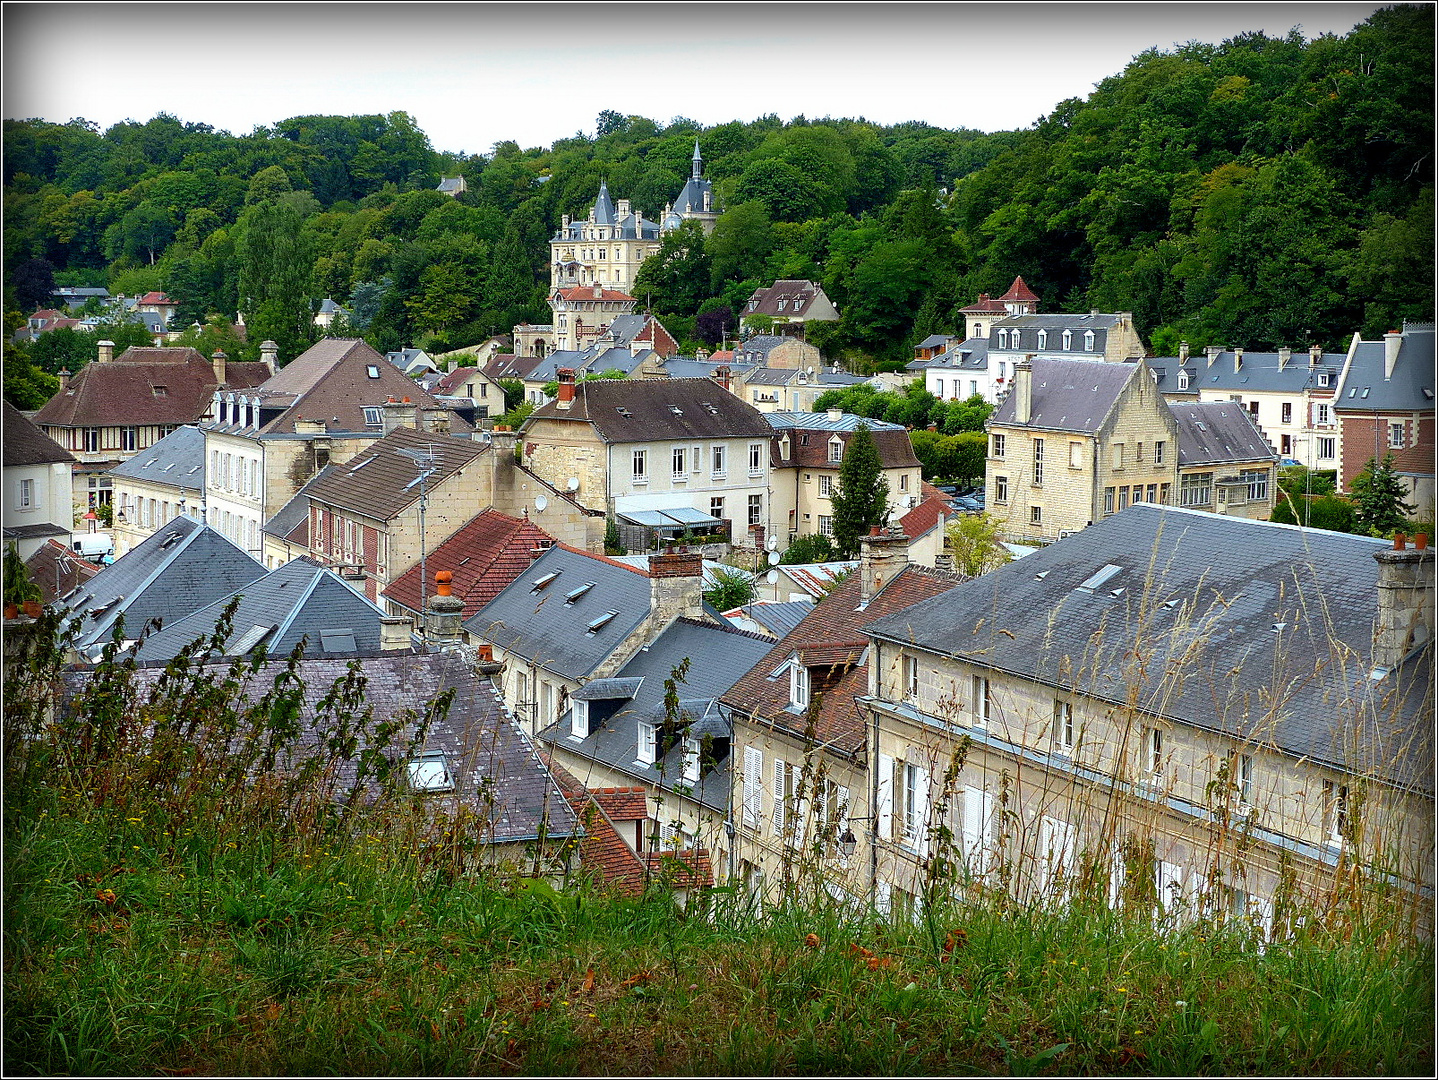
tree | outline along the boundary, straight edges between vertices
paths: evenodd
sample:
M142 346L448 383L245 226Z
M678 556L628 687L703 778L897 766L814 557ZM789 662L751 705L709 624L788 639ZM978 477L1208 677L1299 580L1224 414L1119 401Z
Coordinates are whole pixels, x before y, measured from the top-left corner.
M21 349L7 345L3 361L3 398L16 408L25 411L40 409L59 390L59 380L29 360Z
M15 290L15 298L20 310L27 314L41 308L48 308L52 305L55 289L54 268L46 259L31 259L15 267L9 283Z
M1351 485L1358 523L1371 535L1384 535L1406 527L1408 517L1416 508L1403 500L1406 488L1397 473L1393 456L1390 451L1381 461L1370 459L1364 470L1354 477Z
M841 464L838 484L832 496L833 516L833 540L841 558L851 558L858 552L860 537L868 534L872 526L884 524L888 511L889 485L883 474L882 463L868 426L860 423L845 451Z
M240 302L247 321L247 340L256 343L270 338L280 346L280 356L287 360L299 355L313 339L311 280L312 263L303 234L300 211L282 201L266 201L249 206L241 220L242 229L237 250L240 266L239 282Z
M644 261L634 281L634 292L641 297L652 293L654 308L663 313L689 315L696 312L701 302L708 297L710 285L710 260L705 248L705 239L702 226L698 221L686 220L677 228L666 233L657 252Z
M947 545L952 554L954 569L964 575L977 576L988 572L1011 561L1014 556L1000 540L996 521L985 512L962 515L947 526L945 532Z
M720 612L727 611L752 601L757 593L751 576L740 570L719 569L715 571L713 588L704 591L703 595L704 601Z
M731 335L737 324L733 310L729 305L721 302L715 302L715 306L701 313L696 320L696 332L706 345L712 348ZM710 302L706 301L705 307L709 307Z
M834 546L829 537L822 534L811 534L797 537L783 554L779 562L785 565L808 564L832 561L836 558Z

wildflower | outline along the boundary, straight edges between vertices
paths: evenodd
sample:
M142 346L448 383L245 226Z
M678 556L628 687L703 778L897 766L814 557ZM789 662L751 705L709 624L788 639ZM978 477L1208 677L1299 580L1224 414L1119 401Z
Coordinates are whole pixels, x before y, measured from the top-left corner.
M1188 1003L1184 1000L1176 1000L1174 1004L1179 1008L1185 1008Z
M1124 987L1117 987L1115 992L1122 993L1128 993L1129 991Z

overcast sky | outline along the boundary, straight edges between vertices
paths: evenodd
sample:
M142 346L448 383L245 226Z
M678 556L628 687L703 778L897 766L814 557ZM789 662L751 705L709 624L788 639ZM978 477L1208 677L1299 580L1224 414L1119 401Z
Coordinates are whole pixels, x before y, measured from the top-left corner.
M297 115L409 112L439 150L481 153L505 138L530 148L593 129L603 108L665 122L682 115L706 126L761 116L859 117L883 124L919 119L938 126L997 130L1027 127L1065 98L1083 97L1140 51L1194 40L1217 42L1246 31L1344 34L1384 4L1290 3L677 4L656 4L199 4L6 3L3 8L4 116L61 122L81 116L102 126L164 112L238 134Z

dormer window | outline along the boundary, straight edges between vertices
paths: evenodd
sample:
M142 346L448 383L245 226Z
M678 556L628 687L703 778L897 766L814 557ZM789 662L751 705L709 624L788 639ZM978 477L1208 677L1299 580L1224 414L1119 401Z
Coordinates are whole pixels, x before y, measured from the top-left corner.
M571 737L581 740L587 738L590 733L589 726L589 714L588 710L589 702L585 700L572 700L571 705Z
M806 709L810 703L811 687L809 669L802 665L796 657L790 664L790 701L793 706L800 709Z
M1188 371L1180 371L1177 376L1177 389L1181 390L1185 390L1189 388L1190 378Z
M1084 337L1084 350L1088 352L1093 352L1095 345L1095 336L1093 330L1086 330Z
M382 410L378 407L366 407L363 409L365 425L369 427L379 427L382 423Z
M636 764L645 765L651 765L655 762L656 742L656 735L654 725L650 723L641 721L637 724L638 731Z
M1000 329L997 334L998 348L1003 349L1008 347L1008 331L1005 329Z
M831 439L828 445L828 461L831 463L841 463L843 455L843 445L842 441L836 437Z
M1320 370L1317 374L1317 385L1322 388L1327 388L1330 384L1330 372L1326 370Z
M1047 338L1047 332L1044 328L1037 331L1037 346L1040 350L1046 348Z
M1065 352L1071 350L1072 346L1072 331L1065 329L1062 334L1062 348Z

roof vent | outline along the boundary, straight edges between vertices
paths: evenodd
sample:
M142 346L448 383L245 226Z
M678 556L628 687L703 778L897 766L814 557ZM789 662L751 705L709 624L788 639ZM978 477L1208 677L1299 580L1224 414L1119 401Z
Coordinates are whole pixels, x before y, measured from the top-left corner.
M1049 570L1044 570L1034 575L1034 580L1043 581L1050 572Z
M1279 633L1287 627L1287 622L1274 622L1271 627L1271 631L1275 633Z
M159 545L161 550L169 548L182 539L182 534L177 531L168 535L164 541Z
M594 634L615 618L619 613L615 610L611 610L588 623L586 630L587 634Z
M683 416L683 410L676 405L670 405L669 408L672 414L676 416Z

